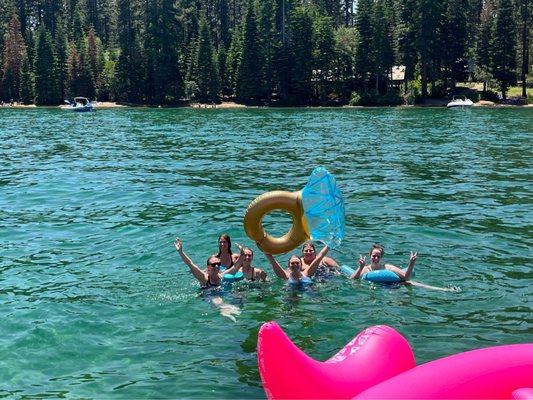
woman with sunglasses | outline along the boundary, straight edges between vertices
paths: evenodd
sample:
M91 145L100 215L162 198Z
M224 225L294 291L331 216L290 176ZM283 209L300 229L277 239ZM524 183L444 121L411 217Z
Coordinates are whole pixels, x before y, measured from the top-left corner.
M304 243L302 247L302 255L300 258L304 270L308 269L317 256L315 244L311 241L309 241ZM327 276L339 270L339 265L333 258L329 257L323 257L322 261L321 261L315 274L318 276Z
M369 253L371 261L370 265L366 265L366 256L360 256L359 261L359 267L350 277L350 279L358 279L362 277L367 273L371 271L382 270L388 270L393 272L399 277L401 281L406 281L410 279L417 259L417 252L411 252L407 269L405 270L391 264L382 263L382 258L384 254L384 250L382 246L378 244L372 245Z
M224 274L234 274L239 269L234 265L223 272L220 272L221 262L220 258L216 255L211 256L207 259L206 268L207 269L203 270L195 264L191 259L183 250L182 242L180 238L176 238L175 247L184 262L189 268L191 272L201 285L202 289L206 289L219 286L221 285Z
M281 267L280 265L271 254L265 253L265 256L270 262L276 275L291 284L308 283L306 284L312 283L311 277L315 274L321 262L329 250L329 246L325 245L308 267L304 269L302 265L302 261L298 256L294 255L291 256L288 261L288 266L286 270Z

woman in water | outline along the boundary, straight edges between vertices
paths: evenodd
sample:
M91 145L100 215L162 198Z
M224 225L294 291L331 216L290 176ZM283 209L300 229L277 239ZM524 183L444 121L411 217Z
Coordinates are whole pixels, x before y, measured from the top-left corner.
M232 253L231 246L231 240L229 234L222 234L218 239L218 243L219 249L216 255L219 259L221 263L220 269L223 271L234 266L235 261L239 258L239 254Z
M264 253L266 257L270 262L276 275L281 278L292 284L301 283L312 283L311 278L316 272L321 262L329 250L329 248L326 244L318 254L314 260L310 264L305 270L302 265L302 261L298 256L294 255L291 256L288 261L288 267L285 271L270 253Z
M182 242L180 238L176 238L175 247L184 262L189 268L191 272L198 281L203 289L221 286L223 275L227 273L231 274L235 273L238 269L235 265L227 269L223 272L220 271L221 265L221 258L217 255L210 256L207 260L206 269L204 270L197 266L183 250Z
M242 266L242 271L244 280L251 281L266 281L267 274L263 270L253 266L252 263L254 254L252 250L248 247L243 247L236 243L236 246L241 250L241 254L235 262L235 267L239 270Z
M358 279L368 272L378 270L389 270L395 273L403 281L409 280L412 274L417 258L417 252L411 252L408 266L406 270L403 270L398 267L391 264L382 263L382 258L384 254L384 250L381 245L373 244L369 253L371 261L370 265L366 265L366 256L360 256L359 261L359 267L350 277L350 279Z
M300 259L302 263L302 267L305 271L310 267L311 263L316 259L317 255L315 245L313 242L309 241L302 246L302 255ZM316 275L325 276L330 274L330 273L338 271L339 267L338 263L334 259L330 257L324 257L320 263L316 272Z

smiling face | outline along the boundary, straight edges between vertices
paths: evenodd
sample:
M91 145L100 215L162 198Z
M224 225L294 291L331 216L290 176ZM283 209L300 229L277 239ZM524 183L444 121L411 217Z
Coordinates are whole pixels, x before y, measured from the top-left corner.
M288 267L291 273L295 272L300 271L302 266L301 261L297 256L291 256L288 262Z
M371 262L373 265L377 265L380 263L382 256L382 250L378 248L374 248L370 253Z
M307 264L308 264L313 261L316 257L316 250L313 244L311 243L307 243L303 245L302 252L304 260Z
M207 274L211 277L218 276L218 275L220 268L221 263L219 258L214 256L210 257L207 261Z
M224 234L220 236L218 240L219 248L219 252L227 252L229 249L231 245L231 241L228 235Z
M253 252L252 250L248 248L244 248L243 250L244 256L244 263L247 265L251 265L251 263L253 259Z

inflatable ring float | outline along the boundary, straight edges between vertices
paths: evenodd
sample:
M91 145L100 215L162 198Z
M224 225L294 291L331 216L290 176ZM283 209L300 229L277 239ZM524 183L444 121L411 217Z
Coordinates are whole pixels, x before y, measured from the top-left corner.
M271 254L281 254L292 250L307 240L311 239L321 241L333 248L339 245L344 235L344 229L345 219L343 198L333 176L325 168L319 167L314 169L306 185L302 190L294 192L282 191L274 191L262 194L250 203L246 211L243 223L246 234L265 252ZM265 232L262 222L264 216L275 209L285 211L292 216L292 225L288 232L281 237L274 237Z

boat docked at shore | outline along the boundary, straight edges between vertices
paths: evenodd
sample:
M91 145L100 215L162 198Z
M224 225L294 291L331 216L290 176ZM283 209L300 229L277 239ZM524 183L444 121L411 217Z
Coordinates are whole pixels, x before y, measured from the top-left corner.
M473 101L469 99L465 96L453 96L451 101L447 104L447 108L460 108L469 107L473 106Z
M67 105L62 107L62 109L69 111L80 112L85 112L96 111L95 107L96 107L95 103L92 102L88 99L84 97L75 97L73 102L66 100L65 99L65 103L67 103Z

